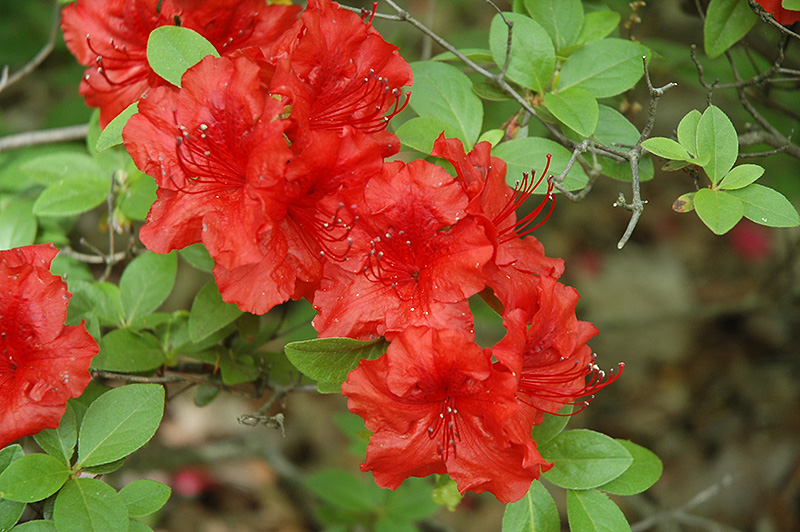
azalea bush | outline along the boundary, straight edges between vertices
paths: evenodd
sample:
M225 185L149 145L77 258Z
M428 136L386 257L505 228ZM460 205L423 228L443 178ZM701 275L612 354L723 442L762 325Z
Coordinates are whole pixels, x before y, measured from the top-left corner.
M305 6L259 0L79 0L58 6L53 29L85 71L74 83L93 114L87 125L0 138L0 338L0 531L151 531L170 496L170 486L146 477L119 486L108 478L155 436L173 397L191 388L198 409L226 394L246 394L262 405L238 418L258 430L293 431L283 407L301 392L346 396L349 432L361 456L361 471L326 470L302 476L302 490L322 501L315 516L324 530L428 530L441 507L456 509L465 493L488 493L506 506L501 530L631 530L617 501L648 490L663 472L660 458L640 444L591 430L565 428L573 416L591 416L594 396L626 374L618 353L595 354L590 346L599 329L578 317L579 293L561 280L568 263L549 254L537 237L562 201L594 201L593 186L604 179L624 183L629 192L612 199L628 221L616 244L622 250L648 212L646 183L662 169L691 177L672 210L698 213L697 230L725 234L744 218L767 227L800 226L797 210L782 192L760 182L766 168L740 159L800 153L791 139L793 114L764 109L758 94L769 91L773 108L797 103L797 70L783 65L798 36L792 29L800 2L698 1L704 24L704 50L686 50L708 103L665 127L674 135L653 136L675 83L658 63L668 59L633 33L645 4L567 0L519 0L498 8L477 46L458 48L392 0L361 7L311 0ZM433 56L392 44L374 26L409 24L415 35L440 47ZM180 273L204 280L183 309L163 310ZM740 44L751 31L767 31L775 47L744 62ZM19 71L3 70L0 92L30 74L47 55L51 45ZM729 64L724 78L709 78L703 61L725 56ZM484 321L502 331L492 342L475 335ZM85 220L94 220L103 239L90 241Z

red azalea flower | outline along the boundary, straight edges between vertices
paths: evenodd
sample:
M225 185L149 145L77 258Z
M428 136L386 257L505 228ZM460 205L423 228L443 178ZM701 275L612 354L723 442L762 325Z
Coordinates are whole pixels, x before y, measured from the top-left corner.
M786 9L782 7L782 0L755 0L768 13L772 14L777 22L785 26L793 24L800 20L800 11Z
M514 397L515 381L509 372L494 370L489 353L484 352L462 331L429 329L422 327L413 327L403 331L389 346L387 354L374 361L362 360L342 386L343 395L348 396L348 408L363 418L368 429L373 431L362 471L372 471L378 487L395 489L408 477L448 473L457 483L459 491L492 492L503 504L518 500L528 491L531 482L550 467L539 454L530 436L530 424L507 423L520 407Z
M287 34L266 54L277 67L270 92L285 96L292 104L290 139L301 140L309 130L319 129L340 132L346 125L374 136L384 148L384 155L388 156L398 152L400 147L397 136L384 130L389 120L403 109L401 86L411 85L412 75L410 66L398 53L396 47L386 42L370 23L364 21L354 13L343 9L329 0L311 0L293 31Z
M348 129L346 136L326 131L312 131L305 139L289 146L284 134L288 121L280 117L284 111L283 103L267 94L259 64L245 57L215 59L208 57L185 73L180 90L166 87L156 88L140 102L139 113L131 118L123 134L129 152L139 168L157 179L158 197L139 236L150 250L163 253L202 241L215 261L214 273L223 298L249 312L264 313L280 302L309 295L316 287L322 272L322 254L338 255L346 247L347 225L342 218L349 218L342 206L360 192L370 175L380 172L382 147L362 133Z
M321 335L362 338L393 333L412 325L423 325L435 328L471 329L473 320L466 299L485 288L485 279L482 270L494 251L482 226L466 216L467 197L451 176L440 167L418 159L407 165L397 162L386 164L383 173L368 182L358 220L351 235L352 247L346 261L341 263L326 263L321 289L314 295L313 305L321 312L313 322Z
M617 379L619 373L604 381L605 374L594 364L595 357L586 342L599 332L591 323L577 320L575 310L579 297L577 291L545 276L537 285L538 297L538 310L528 319L529 313L521 308L512 310L504 314L504 324L508 331L506 337L497 344L492 351L497 360L511 371L518 379L518 396L522 402L532 408L528 412L535 425L542 422L544 413L556 414L565 404L575 404L578 399L590 395ZM590 376L588 385L585 379Z
M470 200L467 211L486 226L495 243L495 255L485 268L487 284L492 290L481 292L482 297L499 313L518 308L526 308L529 314L537 311L536 288L540 278L547 277L558 279L564 270L563 260L545 257L543 246L530 233L539 227L552 212L554 202L551 183L543 201L530 213L519 221L516 216L516 210L532 195L533 191L546 175L550 160L537 181L531 175L525 174L514 190L506 182L506 164L502 159L491 156L491 145L487 142L478 143L470 153L466 154L459 139L446 139L442 133L434 144L432 155L446 158L457 171L457 179L468 195ZM548 201L552 201L549 210L543 220L537 222L537 218L544 209Z
M220 54L228 55L245 47L270 44L292 26L300 10L300 6L268 5L262 0L79 0L62 10L62 27L66 44L78 61L87 67L80 90L88 105L100 108L101 124L102 128L130 104L137 100L151 88L168 83L154 73L147 62L146 47L150 31L164 25L178 25L195 30L211 42Z
M44 429L57 427L64 412L68 398L80 396L90 381L89 367L92 359L98 352L98 345L83 326L64 326L70 294L61 278L50 273L49 266L57 252L52 243L0 251L0 326L0 344L2 351L0 358L0 449L22 436L35 434Z

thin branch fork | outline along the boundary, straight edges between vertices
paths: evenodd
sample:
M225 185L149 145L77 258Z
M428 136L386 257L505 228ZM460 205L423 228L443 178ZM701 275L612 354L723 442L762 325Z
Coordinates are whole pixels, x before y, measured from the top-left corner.
M630 238L643 212L646 201L642 200L640 187L639 162L642 155L642 142L650 136L655 120L658 101L667 91L678 84L671 82L659 88L653 86L650 75L646 57L643 57L644 74L650 97L649 111L647 121L636 144L627 153L632 175L632 203L626 203L623 194L613 206L620 206L632 212L632 217L622 237L617 244L618 249L622 249Z

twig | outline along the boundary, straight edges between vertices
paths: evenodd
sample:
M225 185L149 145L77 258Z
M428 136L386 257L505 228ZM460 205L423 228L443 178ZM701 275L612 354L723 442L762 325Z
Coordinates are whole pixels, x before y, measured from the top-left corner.
M315 385L305 386L300 386L297 381L286 386L278 387L274 388L272 396L262 406L258 411L252 414L244 414L238 417L238 422L246 425L253 426L260 424L273 428L280 429L282 433L285 437L284 426L285 419L283 414L279 413L273 416L267 416L266 413L277 403L285 398L291 391L316 391Z
M770 15L754 0L748 0L751 7L761 19L763 21L771 25L781 31L785 35L798 39L800 39L800 35L790 30L779 23Z
M658 513L631 525L631 532L642 532L651 528L660 522L670 520L687 521L691 519L694 524L698 524L700 519L707 524L708 520L694 516L690 516L688 512L699 505L716 496L719 492L733 484L735 477L732 475L725 475L720 481L710 486L699 493L687 502L678 508Z
M101 370L91 370L92 376L102 378L114 380L120 380L131 383L148 383L155 384L188 383L194 385L204 385L211 386L230 393L244 397L253 398L254 394L217 382L201 377L197 377L186 375L169 375L148 377L139 375L134 375Z
M108 258L102 254L98 255L87 254L78 252L74 250L69 246L63 247L65 248L60 249L58 255L68 257L89 264L105 264ZM124 251L114 253L110 256L116 263L126 258L128 252Z
M85 139L88 132L88 125L84 124L59 128L26 132L7 136L0 138L0 153L6 151L26 147L63 142L67 142Z
M643 57L644 75L650 96L649 111L647 121L637 142L629 152L627 152L632 174L632 203L626 203L622 193L614 206L621 206L632 211L632 217L622 237L616 246L621 250L630 238L644 209L645 201L641 200L639 169L639 162L642 152L642 142L648 138L651 132L655 121L657 104L666 91L678 85L672 82L658 88L654 87L651 80L646 57Z
M497 76L497 79L504 79L510 62L512 44L513 40L513 21L508 20L496 4L491 0L484 0L495 9L508 29L507 34L506 52L503 66Z
M33 59L27 63L19 70L10 75L8 73L8 67L4 66L2 75L0 75L0 93L5 89L16 83L32 72L47 58L54 48L60 25L60 7L58 1L54 2L53 17L49 33L48 40Z

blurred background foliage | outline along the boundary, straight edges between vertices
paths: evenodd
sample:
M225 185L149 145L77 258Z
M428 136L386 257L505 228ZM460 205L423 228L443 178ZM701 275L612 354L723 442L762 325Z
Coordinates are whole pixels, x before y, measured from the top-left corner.
M611 207L620 192L629 192L629 184L602 178L584 201L574 204L560 198L552 218L536 233L549 255L563 257L568 265L563 280L582 293L579 316L595 323L602 333L591 343L603 368L626 362L624 377L602 392L588 409L571 420L572 428L585 427L634 441L655 451L665 463L664 477L646 494L619 500L635 530L706 530L776 532L800 530L800 282L800 232L796 229L769 229L744 221L724 237L715 237L695 217L677 214L670 207L675 198L695 185L690 174L657 172L641 189L648 204L630 243L620 252L615 245L630 219L627 212ZM357 418L347 415L344 398L296 393L284 400L286 437L271 429L238 424L236 418L261 406L244 398L223 395L202 410L193 405L192 394L175 389L163 424L154 441L117 473L119 486L142 476L170 483L174 496L150 525L158 531L295 531L319 529L318 512L332 511L310 495L305 474L335 468L355 472L364 450ZM655 0L631 3L626 0L584 0L586 11L607 6L622 14L621 37L639 40L658 53L649 66L654 84L679 83L660 102L653 135L671 136L679 120L691 109L704 109L708 100L689 52L694 43L707 80L733 81L726 57L709 60L702 51L703 25L696 6L707 6L706 0ZM53 52L40 68L0 95L0 137L24 131L86 123L91 113L77 93L82 71L59 39ZM0 2L0 63L14 72L32 58L47 40L53 12L50 0L6 1ZM494 7L480 0L410 0L403 7L458 47L486 47ZM424 530L499 531L503 507L490 495L468 495L454 513L443 510L423 523ZM750 89L749 97L777 129L788 136L800 125L800 85L796 82ZM760 22L732 52L744 78L768 67L777 53L778 31ZM762 182L784 193L796 206L800 201L800 160L780 153L755 161L767 168ZM407 24L376 19L375 25L411 62L441 52ZM166 310L186 308L208 277L181 262L176 286ZM613 104L637 125L644 124L648 95L641 86L615 99ZM752 121L731 90L716 90L712 100L728 114L741 134ZM92 241L104 242L103 206L81 219L71 232ZM497 318L475 301L479 337L488 344L502 335ZM518 108L509 102L486 103L484 130L500 127ZM19 152L0 153L0 173L5 184L13 182L13 163ZM789 41L784 67L800 70L800 41ZM289 313L307 317L310 309L296 303ZM772 149L760 143L742 151L761 152ZM545 136L545 130L532 125L528 134ZM312 336L308 326L292 339Z

